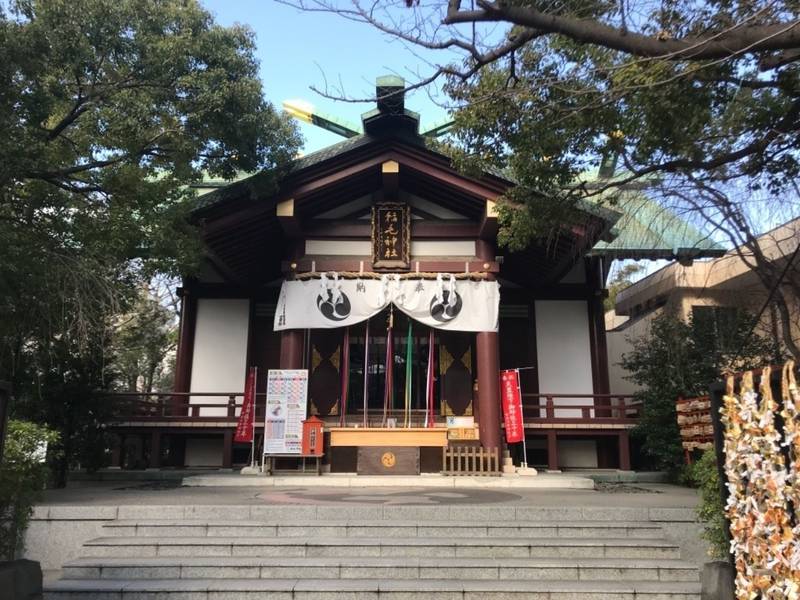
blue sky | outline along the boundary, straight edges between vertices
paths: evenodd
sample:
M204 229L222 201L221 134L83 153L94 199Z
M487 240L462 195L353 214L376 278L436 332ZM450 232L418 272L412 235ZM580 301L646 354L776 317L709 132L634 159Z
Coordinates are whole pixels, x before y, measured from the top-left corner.
M213 13L218 23L225 25L240 23L249 25L257 34L257 54L261 64L261 73L266 97L279 109L283 100L301 98L312 103L318 110L360 124L360 114L374 108L373 104L338 102L321 97L308 88L312 85L324 87L326 78L331 85L342 86L350 97L368 97L374 94L375 77L386 74L398 74L411 81L414 72L429 72L425 62L402 45L367 25L350 22L335 15L303 12L277 3L260 0L201 0L204 6ZM430 99L427 92L419 90L406 99L406 107L420 113L423 128L447 118L447 112ZM306 141L303 152L308 153L342 140L339 136L301 122L301 131ZM428 53L429 60L442 59L442 55Z

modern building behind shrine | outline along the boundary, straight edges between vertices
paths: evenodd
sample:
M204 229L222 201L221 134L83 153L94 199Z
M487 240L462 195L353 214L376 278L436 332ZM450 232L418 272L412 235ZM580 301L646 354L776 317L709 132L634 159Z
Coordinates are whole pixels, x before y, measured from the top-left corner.
M200 276L184 281L176 378L169 419L129 420L116 429L130 439L139 438L150 451L149 466L229 466L248 461L249 448L232 444L236 408L229 406L232 395L240 401L248 366L259 367L258 391L263 393L269 368L309 369L309 411L326 421L326 460L332 471L357 471L358 446L382 440L381 431L408 425L421 434L404 438L403 445L417 445L421 471L440 471L442 434L447 416L471 417L478 426L479 443L488 448L503 446L498 370L520 367L529 463L560 467L630 468L628 432L637 413L627 398L610 395L603 304L605 282L612 260L628 258L678 258L684 261L721 253L705 236L652 202L639 190L627 191L614 211L586 203L578 218L520 253L498 247L496 200L515 183L496 171L473 177L458 172L447 157L429 148L419 130L419 116L403 107L402 80L379 79L377 108L363 115L362 132L321 151L298 159L275 187L272 173L258 174L200 195L194 214L208 251ZM331 441L328 436L344 428L349 435ZM425 435L426 422L440 432Z

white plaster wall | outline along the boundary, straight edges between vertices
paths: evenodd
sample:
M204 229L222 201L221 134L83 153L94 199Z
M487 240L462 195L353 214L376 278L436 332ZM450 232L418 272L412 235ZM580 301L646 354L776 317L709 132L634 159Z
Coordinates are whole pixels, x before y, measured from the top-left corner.
M637 337L635 333L630 332L626 329L621 331L608 331L606 334L606 340L608 357L609 375L609 383L610 393L615 394L633 394L640 390L642 387L627 379L629 372L624 369L620 363L624 354L630 353L634 349L629 339Z
M308 255L321 256L370 256L372 247L370 240L305 240L305 252Z
M535 304L539 389L541 394L553 393L558 394L566 393L587 394L593 393L589 328L587 301L537 300ZM556 404L579 405L593 404L592 398L560 398L555 400ZM556 417L581 417L581 410L562 409L556 411Z
M410 253L412 259L416 257L453 256L474 257L476 253L475 242L471 240L421 240L417 241L411 240ZM367 257L371 256L372 246L370 241L354 240L305 240L305 253L310 256L362 256Z
M610 393L615 394L633 394L642 388L625 378L630 374L620 364L624 354L630 353L633 349L633 341L650 336L650 329L653 319L662 314L662 309L658 309L646 315L630 319L620 326L606 332L606 340L608 355Z
M190 392L243 392L245 384L250 303L248 299L208 299L200 298L198 302L190 388ZM227 404L229 397L222 395L209 397L190 397L190 404ZM227 414L226 408L203 408L200 416L223 416Z
M445 256L455 256L472 257L476 255L475 242L470 240L457 241L439 240L412 241L410 249L410 253L412 257Z
M221 437L216 439L204 438L190 438L186 440L185 463L186 467L222 467L223 441Z

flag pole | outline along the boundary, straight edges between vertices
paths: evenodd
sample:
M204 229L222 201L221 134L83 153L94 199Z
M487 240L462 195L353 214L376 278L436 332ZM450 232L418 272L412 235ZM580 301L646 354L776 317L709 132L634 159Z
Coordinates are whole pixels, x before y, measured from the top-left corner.
M387 327L385 368L384 377L385 381L384 398L384 405L382 425L385 428L387 424L387 417L390 405L391 403L391 410L394 410L393 383L393 364L394 360L393 353L393 307L390 303Z
M349 368L350 364L349 357L349 327L345 327L341 358L341 374L340 427L346 427L346 416L347 402L349 394Z
M370 322L368 317L366 324L364 352L364 375L363 398L363 427L368 427L368 379L369 357L369 326Z
M254 367L254 374L252 387L253 387L252 393L253 397L252 410L252 422L251 445L251 468L254 468L255 464L255 424L256 412L257 394L258 366Z
M410 428L411 424L411 412L410 414L411 404L412 383L413 367L412 324L410 317L408 320L408 327L406 341L406 363L405 382L404 405L404 427Z
M522 422L522 433L523 455L523 459L521 462L521 466L527 470L527 459L526 436L525 428L524 423L524 412L522 409L522 400L521 381L519 371L521 370L517 367L516 372L517 387L520 399L520 411L521 415L520 418Z

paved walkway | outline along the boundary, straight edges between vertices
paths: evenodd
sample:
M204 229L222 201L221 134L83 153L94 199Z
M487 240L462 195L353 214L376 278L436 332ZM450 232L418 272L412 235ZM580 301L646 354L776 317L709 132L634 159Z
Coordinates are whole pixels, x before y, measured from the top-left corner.
M663 508L694 508L698 501L697 491L691 489L664 484L635 484L609 485L597 490L536 490L519 489L509 490L460 488L456 489L398 487L374 488L341 488L301 486L277 488L251 487L183 487L177 482L85 482L76 483L65 489L46 491L41 505L189 505L330 504L353 505L361 504L406 505L469 505L576 506Z

